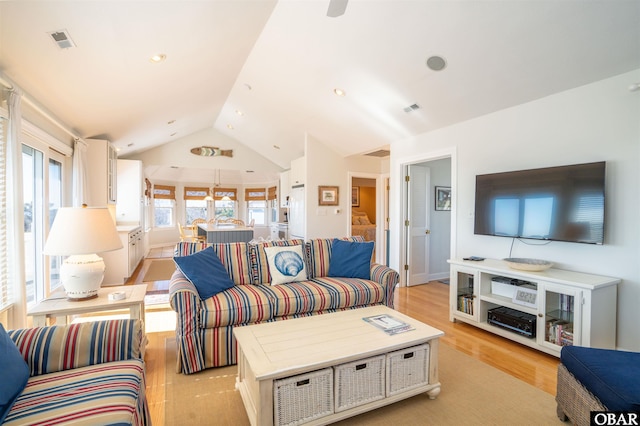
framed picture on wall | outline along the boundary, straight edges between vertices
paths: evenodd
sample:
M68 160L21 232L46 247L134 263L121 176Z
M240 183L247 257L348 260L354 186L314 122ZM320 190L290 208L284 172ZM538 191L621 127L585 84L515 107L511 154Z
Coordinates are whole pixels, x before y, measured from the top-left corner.
M360 189L358 186L354 186L353 188L352 186L352 207L359 207L360 205Z
M318 186L318 204L322 206L332 206L339 205L339 186Z
M451 188L447 187L435 186L435 211L451 211Z

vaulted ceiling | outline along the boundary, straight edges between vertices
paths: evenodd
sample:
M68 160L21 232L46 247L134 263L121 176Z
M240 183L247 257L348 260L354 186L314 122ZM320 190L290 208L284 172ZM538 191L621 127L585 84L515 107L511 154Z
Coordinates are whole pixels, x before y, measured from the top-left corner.
M548 0L350 0L342 17L327 17L328 0L204 0L200 1L0 1L0 71L81 137L105 137L116 143L121 156L145 150L211 127L247 146L283 168L288 168L291 160L303 154L304 134L309 134L346 156L374 151L390 143L608 77L640 68L640 0L564 1ZM49 33L64 31L76 46L62 50ZM445 68L436 72L427 65L428 57L443 57ZM155 54L167 55L164 61L155 64L149 58ZM337 96L333 89L343 89L345 96Z

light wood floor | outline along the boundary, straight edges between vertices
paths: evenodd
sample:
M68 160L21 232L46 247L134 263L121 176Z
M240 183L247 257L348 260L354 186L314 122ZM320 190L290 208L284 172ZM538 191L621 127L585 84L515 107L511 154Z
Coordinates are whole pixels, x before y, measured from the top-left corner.
M451 323L448 318L449 286L438 281L422 285L397 289L395 299L395 309L414 318L431 325L445 332L442 342L555 396L558 358L537 351L463 323ZM174 335L173 330L148 333L149 342L145 358L147 365L147 395L152 421L155 426L164 426L165 376L165 358L164 343L166 338ZM140 283L150 260L146 259L132 278L132 282ZM174 311L166 311L169 318L174 319ZM158 287L163 287L167 284L158 281ZM155 288L155 283L146 283L151 288ZM443 389L446 389L446 383L442 383Z

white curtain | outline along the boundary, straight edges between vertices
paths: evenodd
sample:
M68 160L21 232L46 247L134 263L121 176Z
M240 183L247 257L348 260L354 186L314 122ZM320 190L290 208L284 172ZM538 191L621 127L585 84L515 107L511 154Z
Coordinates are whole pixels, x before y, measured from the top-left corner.
M9 93L8 111L9 115L7 141L7 228L9 276L9 282L13 287L13 295L15 302L9 317L9 328L25 327L26 311L25 254L23 230L24 226L24 214L22 156L22 145L20 141L22 119L21 110L21 91L14 89Z
M73 207L81 207L83 203L88 203L87 173L86 166L87 162L86 158L87 152L87 145L83 140L75 139L72 166L73 196Z

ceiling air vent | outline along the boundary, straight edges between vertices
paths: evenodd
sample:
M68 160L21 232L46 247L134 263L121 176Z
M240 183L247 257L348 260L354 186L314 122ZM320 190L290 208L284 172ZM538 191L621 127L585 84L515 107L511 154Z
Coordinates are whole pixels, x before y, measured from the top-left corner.
M66 30L60 30L58 31L50 32L49 34L60 49L65 49L72 48L76 46L75 44Z
M409 113L415 110L420 109L420 107L419 105L414 103L415 104L413 104L409 106L404 108L404 112Z
M381 150L376 151L365 154L365 155L369 156L378 157L383 158L381 157L386 157L390 155L390 151L388 150L381 149Z

